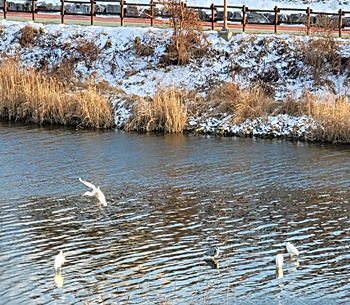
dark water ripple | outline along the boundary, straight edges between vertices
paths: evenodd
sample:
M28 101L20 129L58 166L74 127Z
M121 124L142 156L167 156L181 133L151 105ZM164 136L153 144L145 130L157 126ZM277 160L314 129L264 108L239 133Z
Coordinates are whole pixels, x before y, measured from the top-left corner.
M53 128L35 128L24 126L9 126L2 124L0 128L0 182L1 188L0 205L0 254L1 304L314 304L350 304L348 272L350 261L349 247L350 147L277 141L231 138L124 134L119 132L92 132ZM96 182L105 191L109 205L100 210L93 199L80 197L87 188L78 181L78 176ZM221 248L217 269L203 254L206 249L217 243ZM53 268L54 256L62 249L68 256L60 276L55 275ZM277 253L284 253L283 278L276 279L274 261ZM285 251L286 240L295 243L302 254L292 261Z

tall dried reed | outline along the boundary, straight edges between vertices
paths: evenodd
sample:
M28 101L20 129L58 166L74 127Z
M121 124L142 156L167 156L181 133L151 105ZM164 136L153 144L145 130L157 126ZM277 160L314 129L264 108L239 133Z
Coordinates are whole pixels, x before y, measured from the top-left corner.
M313 131L313 136L316 140L337 143L350 143L350 104L348 98L345 96L336 96L331 94L319 95L309 93L305 93L300 101L306 105L305 110L306 110L305 114L314 118L317 123L316 127Z
M181 91L171 87L160 90L157 91L153 98L143 98L136 101L132 113L131 120L126 124L125 129L129 131L133 130L146 132L151 131L157 131L171 133L180 133L184 130L187 120L187 107L185 103L184 95Z
M113 126L113 119L111 105L104 96L100 95L97 89L91 86L81 91L70 91L60 82L52 78L46 77L37 73L33 69L25 68L20 68L16 62L10 60L0 64L0 86L1 90L0 103L0 114L3 119L18 121L23 121L41 124L52 124L73 125L91 128L108 128Z

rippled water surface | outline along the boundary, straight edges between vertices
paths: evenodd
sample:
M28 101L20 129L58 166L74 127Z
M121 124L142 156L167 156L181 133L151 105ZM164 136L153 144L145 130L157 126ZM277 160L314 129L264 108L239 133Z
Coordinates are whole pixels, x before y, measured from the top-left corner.
M0 259L0 304L350 304L350 240L349 236L350 190L350 147L271 140L196 136L192 135L151 135L129 134L117 131L100 132L53 128L42 128L1 124L0 129ZM88 189L77 179L80 177L99 185L106 195L108 207L99 208L95 199L80 196ZM55 275L54 258L61 249L67 254L67 261L60 274ZM275 258L278 253L284 254L283 277L276 279ZM221 251L216 261L212 261L203 254L212 245L220 246ZM292 242L301 253L292 260L285 251L286 241Z

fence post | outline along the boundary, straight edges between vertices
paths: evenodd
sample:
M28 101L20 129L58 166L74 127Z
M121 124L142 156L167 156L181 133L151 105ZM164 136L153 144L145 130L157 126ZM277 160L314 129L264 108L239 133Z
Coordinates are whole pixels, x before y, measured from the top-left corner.
M121 26L124 26L124 0L120 0L121 9L121 13L120 17L121 21Z
M64 0L61 0L61 24L64 24L64 15L65 11L64 6Z
M274 20L274 33L277 34L278 32L278 14L279 10L278 6L275 6L274 9L275 13Z
M343 13L342 9L339 9L339 36L341 39L342 35L343 21L342 17Z
M312 9L311 11L310 7L307 7L306 11L307 15L307 20L306 24L307 28L307 35L311 34L310 33L311 20L311 16L310 16Z
M248 6L247 8L244 4L243 6L242 9L243 14L242 21L242 25L243 33L247 32L246 31L246 24L247 22L246 17L246 13L248 10Z
M155 1L151 0L150 4L151 6L151 27L155 26L154 25L154 16L155 18L154 13L154 2Z
M7 2L8 1L4 0L4 18L6 21L7 9Z
M32 18L33 22L36 22L36 18L35 14L36 8L36 0L32 0L32 8L31 6L32 10Z
M215 6L213 2L211 5L211 30L214 30L215 16Z
M94 5L94 0L91 0L91 25L94 25L94 16L95 12Z

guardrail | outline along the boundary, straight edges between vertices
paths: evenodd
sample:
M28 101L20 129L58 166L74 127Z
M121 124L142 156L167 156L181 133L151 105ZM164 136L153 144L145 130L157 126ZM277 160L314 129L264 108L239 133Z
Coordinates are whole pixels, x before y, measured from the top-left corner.
M170 17L166 12L162 11L162 3L151 0L150 3L130 3L123 0L116 1L100 0L89 0L85 1L69 0L61 0L60 5L49 5L37 4L37 0L31 0L23 5L5 0L0 0L0 17L3 13L3 19L19 16L20 13L29 15L32 21L36 22L37 18L55 19L59 18L61 23L64 24L66 20L88 20L90 25L94 25L96 20L106 20L107 16L109 21L117 25L124 26L126 22L135 23L135 19L139 18L148 21L139 23L153 26L166 23ZM306 35L310 35L311 31L324 27L324 20L332 21L333 32L337 32L338 37L342 37L344 31L350 32L350 12L340 9L336 12L320 12L314 11L309 7L303 9L295 8L280 8L276 6L272 9L259 9L249 8L244 5L242 6L227 6L227 19L229 28L241 28L242 32L245 32L253 26L264 26L264 30L272 30L276 34L281 30L288 30L288 26L304 26L299 29L293 27L294 31L304 31ZM196 10L203 25L209 27L213 30L219 27L224 18L223 13L224 5L218 5L212 4L208 7L196 6L186 6L189 8Z

